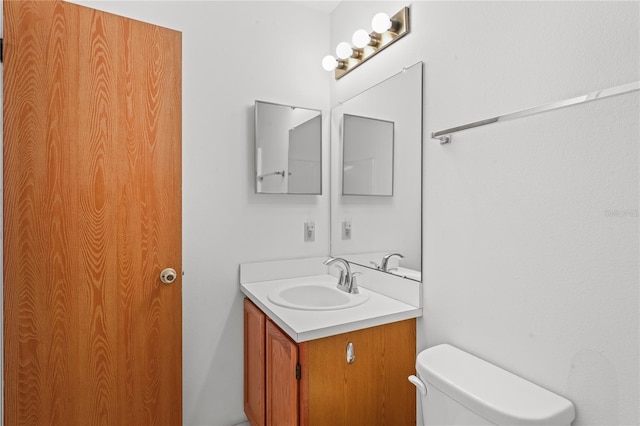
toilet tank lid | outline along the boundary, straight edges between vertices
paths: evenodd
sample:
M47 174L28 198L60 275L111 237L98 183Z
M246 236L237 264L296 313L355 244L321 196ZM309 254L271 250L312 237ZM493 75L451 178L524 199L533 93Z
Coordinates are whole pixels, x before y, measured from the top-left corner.
M575 410L572 402L535 384L448 344L443 344L423 350L417 357L416 369L420 377L469 409L499 425L536 425L545 424L568 425L575 419Z

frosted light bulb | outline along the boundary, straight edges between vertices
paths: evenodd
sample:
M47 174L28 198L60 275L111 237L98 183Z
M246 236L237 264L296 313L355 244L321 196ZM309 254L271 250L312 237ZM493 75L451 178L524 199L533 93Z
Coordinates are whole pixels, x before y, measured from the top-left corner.
M335 69L338 65L338 61L331 55L326 55L322 60L322 65L323 69L327 71L331 71Z
M337 68L338 64L338 60L334 57L331 55L326 55L322 60L322 67L327 71L331 71Z
M369 34L366 30L362 29L360 29L353 33L352 41L355 47L359 48L363 48L369 44L371 40L371 38Z
M386 13L378 13L373 17L372 22L372 28L376 33L381 34L389 30L392 26L392 21Z
M331 55L328 55L323 58L322 59L322 69L323 67L325 71L332 71L338 67L338 60Z
M352 56L353 52L353 50L350 44L346 42L342 42L337 45L336 49L336 53L339 59L346 59Z

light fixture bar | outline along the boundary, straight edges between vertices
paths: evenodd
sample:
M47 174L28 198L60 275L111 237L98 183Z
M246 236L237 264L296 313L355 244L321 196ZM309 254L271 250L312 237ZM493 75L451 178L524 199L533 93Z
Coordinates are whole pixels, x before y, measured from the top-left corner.
M405 7L390 18L393 24L391 29L381 34L376 33L372 33L372 36L378 37L379 41L376 45L369 45L362 48L361 53L357 58L351 57L343 60L344 64L343 68L336 68L334 72L335 79L337 80L356 68L399 39L409 33L409 8Z

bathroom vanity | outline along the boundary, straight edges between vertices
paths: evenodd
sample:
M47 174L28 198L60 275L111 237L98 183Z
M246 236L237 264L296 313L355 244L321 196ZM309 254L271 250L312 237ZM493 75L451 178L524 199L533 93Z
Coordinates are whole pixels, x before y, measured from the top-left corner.
M415 318L299 343L295 342L266 315L249 300L244 300L245 387L245 412L253 426L278 424L295 425L339 425L343 424L390 425L415 425L415 388L406 380L409 375L415 374ZM353 348L353 360L347 358L347 345Z
M240 266L240 287L244 296L245 412L253 426L272 425L414 425L416 421L416 390L407 379L414 371L416 351L416 318L422 316L422 186L422 63L417 63L331 109L330 187L331 207L330 252L333 259L319 258L244 264ZM322 153L321 115L317 111L256 101L256 193L321 193L321 175L306 163L321 165ZM303 159L288 148L303 140L309 142L305 153L315 153L315 157L304 157L304 167L296 167ZM297 179L316 183L303 189L293 184ZM301 169L312 171L316 179L302 179ZM339 278L335 268L322 264L335 261L341 264ZM361 290L357 295L352 291L354 281ZM311 240L305 227L305 242Z
M274 279L264 274L262 280L254 277L258 274L241 269L241 289L246 297L244 301L244 402L245 412L252 426L273 425L409 425L416 422L416 390L406 378L415 373L416 339L416 317L421 316L421 308L364 287L357 296L365 300L341 309L292 309L280 301L278 295L296 287L315 292L321 286L335 290L336 277L327 274L327 267L315 259L311 264L317 264L319 275L304 275L294 267L284 268L294 277ZM412 281L395 278L399 281L390 284L396 289L408 285L418 288L419 284ZM309 298L311 304L321 304L330 299L327 295ZM398 298L410 297L410 290Z

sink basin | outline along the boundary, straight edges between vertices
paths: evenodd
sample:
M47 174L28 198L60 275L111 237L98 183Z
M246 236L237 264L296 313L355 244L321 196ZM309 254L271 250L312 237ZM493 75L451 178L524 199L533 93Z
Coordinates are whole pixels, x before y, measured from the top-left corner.
M280 306L292 309L305 310L334 310L350 308L365 303L369 298L369 294L364 290L360 289L360 294L350 294L336 288L334 284L316 283L318 284L296 284L275 290L268 295L268 299L273 303Z

